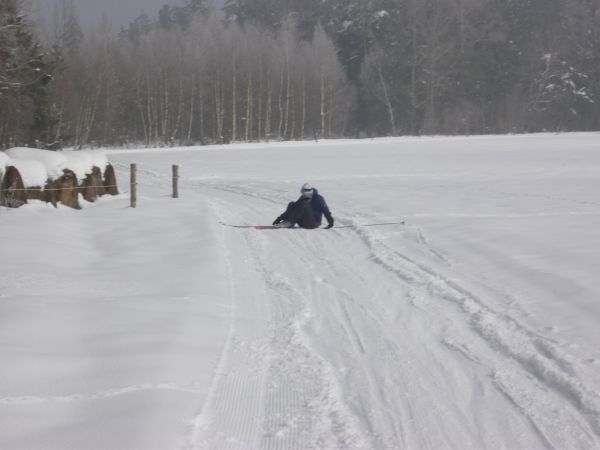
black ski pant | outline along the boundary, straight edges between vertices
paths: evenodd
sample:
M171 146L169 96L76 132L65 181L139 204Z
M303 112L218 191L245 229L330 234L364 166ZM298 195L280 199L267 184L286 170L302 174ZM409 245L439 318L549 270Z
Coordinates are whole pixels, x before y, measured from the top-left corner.
M318 228L319 224L315 220L313 211L309 201L299 200L295 202L290 202L285 212L282 216L286 218L286 220L293 224L296 224L302 228L311 229Z

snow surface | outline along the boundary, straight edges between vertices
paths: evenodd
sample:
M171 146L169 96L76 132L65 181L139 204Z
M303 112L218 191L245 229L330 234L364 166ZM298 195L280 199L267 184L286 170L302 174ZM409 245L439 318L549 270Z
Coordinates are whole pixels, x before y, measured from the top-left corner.
M45 177L41 184L27 184L26 187L37 186L44 186L48 178L53 179L61 178L64 169L68 169L74 172L80 182L84 180L87 175L91 173L94 166L98 167L102 171L104 171L109 162L105 153L101 151L77 151L69 150L56 152L47 150L23 147L15 147L7 150L4 155L11 158L14 166L18 168L22 176L28 180L35 180L36 183L41 179L42 175L39 164L24 163L21 161L37 161L43 165ZM21 172L21 168L27 172L25 174ZM2 164L2 159L0 159L0 167Z
M46 167L42 162L35 160L21 159L15 158L10 161L10 165L15 167L18 170L24 185L26 188L35 187L39 187L43 188L45 186L48 179L48 173Z
M96 150L92 151L78 151L66 150L59 153L66 157L67 161L63 167L73 171L76 175L79 181L84 180L88 174L92 173L93 166L100 168L103 173L109 163L106 154Z
M4 152L0 151L0 177L4 174L6 167L10 165L10 158Z
M46 150L23 147L16 147L6 150L6 153L14 162L18 160L30 160L37 161L43 164L49 178L52 179L56 179L63 175L62 171L67 163L67 159L62 153ZM41 185L43 187L47 179Z
M326 448L331 449L455 448L460 449L591 449L600 447L600 196L600 133L493 137L388 139L109 152L122 188L127 188L129 163L138 163L138 208L128 209L128 194L105 198L79 211L37 203L16 210L0 209L0 245L3 263L0 275L0 442L1 448L254 449ZM232 228L218 224L269 224L308 180L326 197L337 222L332 230L261 230ZM171 164L181 165L180 200L170 199ZM365 225L405 220L407 225Z

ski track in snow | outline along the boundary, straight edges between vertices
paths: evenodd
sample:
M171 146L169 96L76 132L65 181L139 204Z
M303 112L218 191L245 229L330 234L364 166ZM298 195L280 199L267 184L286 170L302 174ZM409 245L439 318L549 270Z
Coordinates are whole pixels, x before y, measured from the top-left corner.
M402 232L415 241L427 257L418 259L387 244L384 231L361 228L364 216L338 217L338 222L352 228L309 235L302 231L283 231L274 244L266 234L252 230L223 230L223 249L230 265L232 292L232 321L230 333L208 400L192 424L186 448L263 448L267 449L316 448L491 448L495 447L592 449L600 446L600 395L578 375L584 364L561 351L560 345L525 327L508 314L496 312L485 299L452 275L452 262L430 245L422 232L409 226ZM258 183L185 181L186 187L209 194L215 215L226 223L241 223L249 211L259 215L262 202L280 205L280 193L262 192ZM268 259L270 245L286 245L293 258L277 262ZM479 430L477 413L500 415L497 429ZM488 398L504 397L507 410L488 412L484 407ZM468 379L476 388L469 399L451 398ZM321 328L326 327L336 341L324 344L317 339ZM253 286L252 292L239 292L235 280L241 280L240 286ZM470 442L454 441L455 434L473 436ZM347 251L356 252L356 261L347 262ZM377 280L360 277L377 271ZM160 174L154 174L157 183L165 182ZM352 392L352 386L362 386L362 392ZM438 366L439 373L423 370ZM253 318L250 324L239 319ZM447 409L455 401L456 410Z
M233 333L233 344L224 356L225 364L210 396L220 399L202 412L190 443L190 448L254 448L277 449L329 447L332 442L336 448L351 448L361 441L361 437L346 431L346 422L352 422L352 418L336 398L334 380L325 361L312 350L303 331L304 325L311 315L306 300L281 273L270 270L264 258L264 236L238 234L234 239L242 238L250 259L243 264L255 270L261 281L261 293L267 301L265 306L270 323L266 323L268 332L261 336L256 333L261 327L247 327L243 330L235 329ZM240 294L235 294L235 308L254 308L254 305L243 304L244 300ZM331 426L318 432L314 428L322 425L324 420ZM235 272L236 277L245 276Z
M430 298L446 300L459 306L471 328L493 349L516 361L525 370L525 374L504 369L506 361L485 361L485 365L491 370L493 380L497 387L514 402L519 409L528 416L549 444L556 448L594 448L597 443L595 434L599 434L600 398L596 392L587 388L577 378L572 366L556 347L520 325L514 320L496 313L485 305L484 301L460 286L422 265L376 241L366 232L359 229L359 234L371 250L373 260L400 278L424 289ZM458 351L463 352L472 359L481 363L481 359L473 355L466 340L462 342L449 339L445 342ZM565 408L565 401L574 408ZM546 410L548 415L538 413ZM552 421L548 416L555 416Z
M106 399L136 393L143 391L161 390L166 391L173 391L193 393L198 393L202 391L195 384L181 385L174 383L148 383L146 384L138 384L121 388L112 389L101 392L90 394L73 394L58 396L30 396L10 397L0 398L0 405L22 405L52 403L63 403L93 401Z

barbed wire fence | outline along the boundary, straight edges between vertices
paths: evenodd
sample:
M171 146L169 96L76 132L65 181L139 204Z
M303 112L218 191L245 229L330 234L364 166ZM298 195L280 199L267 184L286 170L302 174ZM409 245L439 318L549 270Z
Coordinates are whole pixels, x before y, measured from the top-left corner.
M54 192L62 192L75 190L80 191L87 189L94 189L96 197L101 195L99 191L111 188L119 189L117 184L100 184L81 186L59 187L47 187L43 188L35 187L26 187L22 188L10 187L3 188L0 180L0 206L5 206L9 208L16 208L22 206L24 202L16 198L16 193L21 192L37 193ZM137 164L130 164L130 208L137 208ZM178 165L172 165L172 198L179 199L179 182L180 178Z

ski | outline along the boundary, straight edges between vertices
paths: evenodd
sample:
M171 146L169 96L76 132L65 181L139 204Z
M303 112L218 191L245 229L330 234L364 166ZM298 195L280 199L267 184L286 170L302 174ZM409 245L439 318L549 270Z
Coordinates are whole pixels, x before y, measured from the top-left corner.
M221 221L221 225L234 228L249 229L265 230L280 229L292 229L294 228L286 227L282 227L274 225L238 225L222 223Z
M269 230L278 229L303 229L300 227L293 227L295 228L276 226L278 225L237 225L219 222L224 226L235 228L246 229ZM399 222L377 223L368 224L350 225L343 225L335 226L331 229L343 229L348 228L369 227L384 226L401 225L405 225L404 221ZM325 229L323 226L319 228Z

